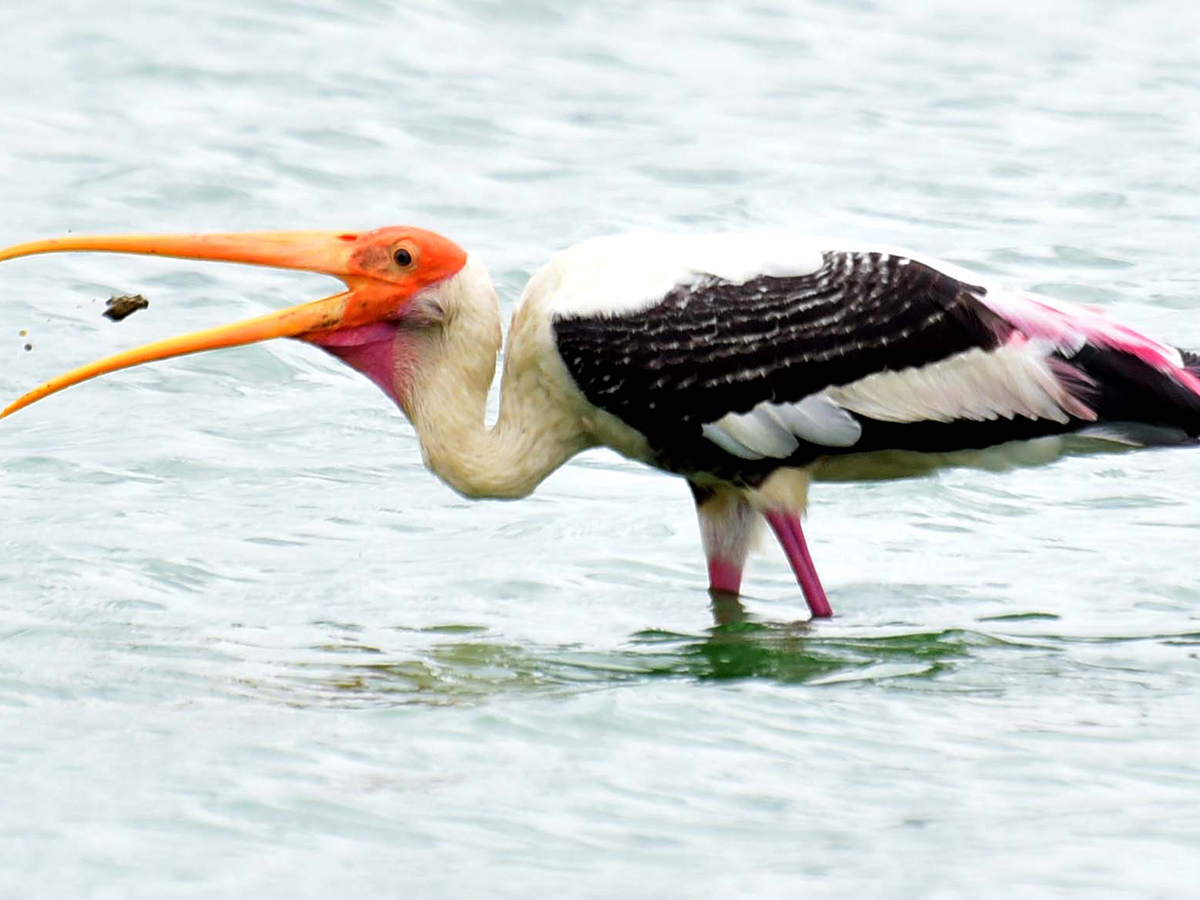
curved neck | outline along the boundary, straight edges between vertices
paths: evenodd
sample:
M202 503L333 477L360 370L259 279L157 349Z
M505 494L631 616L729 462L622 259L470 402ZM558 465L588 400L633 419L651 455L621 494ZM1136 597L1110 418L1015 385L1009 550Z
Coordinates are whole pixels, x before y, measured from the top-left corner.
M519 498L528 495L546 477L572 456L594 443L586 437L574 409L553 397L531 366L521 364L518 353L510 351L501 383L501 410L494 427L486 427L487 398L495 369L496 349L484 350L477 344L472 347L450 347L426 373L406 410L419 436L426 465L456 492L471 498Z

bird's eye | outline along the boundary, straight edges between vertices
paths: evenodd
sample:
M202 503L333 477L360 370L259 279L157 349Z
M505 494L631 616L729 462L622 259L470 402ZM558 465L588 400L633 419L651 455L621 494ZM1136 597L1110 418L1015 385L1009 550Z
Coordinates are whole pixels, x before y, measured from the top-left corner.
M399 247L393 253L393 258L396 264L402 268L406 268L412 265L413 261L413 255L411 251L404 247Z

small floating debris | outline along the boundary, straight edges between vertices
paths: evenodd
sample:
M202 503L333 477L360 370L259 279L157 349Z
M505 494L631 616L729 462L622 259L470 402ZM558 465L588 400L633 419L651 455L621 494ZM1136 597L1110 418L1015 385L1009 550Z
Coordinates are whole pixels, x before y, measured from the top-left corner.
M24 346L24 350L27 351L31 351L33 348L31 343L25 343Z
M115 296L106 301L106 309L101 314L115 322L120 321L137 311L149 307L149 301L140 294Z

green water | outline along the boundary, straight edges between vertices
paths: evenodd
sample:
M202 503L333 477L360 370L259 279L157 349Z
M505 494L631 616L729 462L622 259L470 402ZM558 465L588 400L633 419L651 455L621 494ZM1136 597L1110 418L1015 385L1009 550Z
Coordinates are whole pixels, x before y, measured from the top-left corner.
M1087 456L1005 474L952 469L924 479L816 486L806 531L838 617L811 626L782 554L772 545L752 560L741 604L709 599L689 494L682 483L598 451L577 458L521 503L467 503L424 472L412 430L372 386L312 348L280 342L167 362L78 387L0 424L0 897L833 897L1190 897L1200 882L1200 508L1194 451ZM612 230L791 229L913 247L1030 288L1099 307L1179 345L1200 348L1196 192L1200 179L1200 13L1178 3L718 3L412 2L131 3L109 9L81 1L12 8L0 32L5 127L0 131L0 244L63 233L423 225L451 235L490 265L507 310L529 274L557 248ZM111 351L328 294L322 278L231 266L65 254L0 264L0 395L10 398L62 370ZM107 296L141 292L151 307L117 325L99 316Z

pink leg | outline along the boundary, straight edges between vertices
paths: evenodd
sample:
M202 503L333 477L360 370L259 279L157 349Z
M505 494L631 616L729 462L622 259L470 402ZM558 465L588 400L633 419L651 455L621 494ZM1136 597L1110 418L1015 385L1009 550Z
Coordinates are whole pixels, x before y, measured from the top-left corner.
M708 571L710 586L710 590L727 592L734 594L739 593L742 576L742 567L728 560L718 556L709 556L708 561Z
M742 494L735 489L724 486L701 485L688 481L696 503L701 536L707 562L710 590L733 594L739 594L743 570L748 550L758 519L757 515Z
M821 585L804 537L799 517L793 513L781 511L766 512L766 518L781 544L797 578L813 618L823 618L832 616L832 609Z

